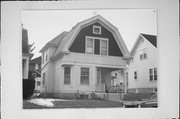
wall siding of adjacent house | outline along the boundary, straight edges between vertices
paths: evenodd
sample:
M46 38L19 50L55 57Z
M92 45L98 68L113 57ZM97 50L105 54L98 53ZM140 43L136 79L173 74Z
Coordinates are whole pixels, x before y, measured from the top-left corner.
M81 29L81 30L77 36L76 36L75 40L69 49L72 52L85 53L85 48L86 36L98 37L103 38L108 38L109 40L109 49L108 54L111 56L123 56L123 55L117 44L117 43L112 33L109 31L103 26L100 23L96 22L92 24ZM93 34L93 25L100 26L101 26L101 34ZM96 50L95 52L97 52ZM80 46L82 47L79 47Z
M133 59L133 63L132 61L130 62L128 72L129 72L128 89L139 88L150 88L157 87L157 83L155 82L150 82L149 79L149 69L154 68L158 68L157 61L157 48L156 48L150 43L146 40L143 41L145 42L141 42L137 49ZM143 48L147 48L147 59L141 60L140 59L140 49L145 49ZM134 71L137 71L137 80L134 80Z

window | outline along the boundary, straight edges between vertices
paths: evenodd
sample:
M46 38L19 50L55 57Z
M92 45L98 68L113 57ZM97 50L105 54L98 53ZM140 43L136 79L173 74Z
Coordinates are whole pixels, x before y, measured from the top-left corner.
M41 86L41 82L39 81L37 81L37 86Z
M80 83L83 84L89 84L89 68L81 68L81 72Z
M153 81L153 69L149 69L149 80L152 81Z
M108 55L108 39L104 38L100 38L87 36L86 39L86 43L85 47L86 45L85 51L86 53L91 54L97 54L104 55Z
M36 76L36 73L32 73L33 78L36 78L37 74Z
M48 59L48 55L46 53L46 62Z
M117 73L115 73L115 76L117 76Z
M152 83L152 81L157 81L157 68L152 69L154 68L150 69L149 70L149 79Z
M146 49L141 49L140 52L140 60L148 59L147 58L147 49L145 48Z
M137 71L134 71L134 79L137 79Z
M44 62L44 52L42 55L42 65Z
M86 40L86 53L93 54L94 49L93 46L94 42L93 44L93 38L91 38L87 37Z
M93 34L101 34L101 26L93 26Z
M45 83L46 73L43 73L43 79L42 84L45 85Z
M64 84L70 84L71 74L70 76L71 72L71 67L64 67Z
M108 52L108 44L107 40L101 40L101 45L100 43L101 48L100 53L101 51L101 55L107 55L108 54L107 50Z
M154 81L157 81L157 68L154 68Z
M128 72L126 72L126 84L128 88Z
M35 64L35 69L38 70L39 65L37 64Z

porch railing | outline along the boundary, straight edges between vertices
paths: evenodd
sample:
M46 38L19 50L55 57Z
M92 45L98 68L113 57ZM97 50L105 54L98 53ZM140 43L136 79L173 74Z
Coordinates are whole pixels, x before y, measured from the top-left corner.
M123 86L109 86L108 88L108 92L111 93L117 93L124 92L125 91L125 87Z
M98 92L105 92L105 84L96 84L95 91Z

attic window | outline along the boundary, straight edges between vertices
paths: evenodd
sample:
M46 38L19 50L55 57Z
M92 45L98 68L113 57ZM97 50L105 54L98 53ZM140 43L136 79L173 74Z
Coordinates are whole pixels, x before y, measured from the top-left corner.
M148 59L147 58L147 49L145 48L146 49L141 49L140 52L140 60Z
M101 34L101 26L93 26L93 34Z

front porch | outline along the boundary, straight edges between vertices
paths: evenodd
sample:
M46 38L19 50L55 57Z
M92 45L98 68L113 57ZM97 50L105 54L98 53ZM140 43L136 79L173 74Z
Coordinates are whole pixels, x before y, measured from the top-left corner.
M126 88L125 85L126 85L125 80L125 67L124 69L113 68L96 67L96 74L97 78L96 78L97 80L96 81L95 92L100 93L124 93Z

